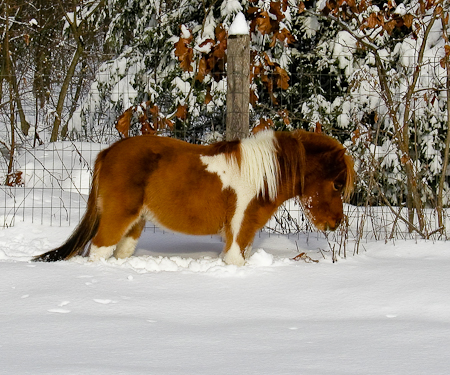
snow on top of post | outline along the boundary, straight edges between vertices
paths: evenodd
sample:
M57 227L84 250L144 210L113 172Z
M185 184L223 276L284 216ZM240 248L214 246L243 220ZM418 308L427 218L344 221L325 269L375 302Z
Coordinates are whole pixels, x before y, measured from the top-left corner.
M249 33L249 28L247 22L243 13L239 12L236 16L229 29L228 35L248 35Z

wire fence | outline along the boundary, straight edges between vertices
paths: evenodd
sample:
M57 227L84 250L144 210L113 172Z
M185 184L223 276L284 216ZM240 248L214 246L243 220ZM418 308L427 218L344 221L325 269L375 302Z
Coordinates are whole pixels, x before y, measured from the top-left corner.
M30 220L38 224L54 226L71 226L78 223L84 212L95 158L98 152L122 137L115 127L118 116L124 111L123 106L106 105L101 93L91 87L78 111L71 113L67 107L65 122L68 130L65 141L48 142L48 136L51 132L52 121L45 108L39 108L31 100L25 101L25 114L31 125L28 137L21 133L18 112L14 117L14 138L11 129L11 117L4 105L0 110L0 147L2 155L0 162L0 226L9 227L20 221ZM297 128L309 129L320 126L324 132L333 135L346 144L355 159L359 178L356 192L349 205L345 207L347 221L341 229L326 237L343 247L342 238L350 238L358 243L371 239L381 240L415 238L420 237L403 218L408 218L408 210L405 197L407 188L405 182L393 174L397 164L391 161L396 152L385 148L386 142L372 139L377 131L387 132L373 113L349 119L354 122L345 128L342 123L342 106L338 108L334 102L337 96L336 85L340 80L335 74L291 74L291 88L302 82L302 90L279 90L272 94L263 86L255 87L255 94L259 99L259 103L251 108L251 126L267 123L277 129L286 130ZM211 104L195 102L195 114L190 111L183 119L168 112L175 98L166 95L149 104L147 110L157 107L157 113L146 112L146 122L153 126L156 120L171 120L171 126L157 128L159 135L176 137L194 143L209 143L221 139L225 133L226 105L217 106L211 110ZM450 213L448 209L450 180L447 173L444 194L444 226L439 221L434 199L437 187L437 177L440 173L438 166L433 176L424 174L421 183L428 194L424 199L424 213L428 228L429 239L447 239L450 233ZM294 200L286 203L265 227L266 232L286 234L315 233L314 229L305 217L299 204ZM143 133L144 123L139 117L142 113L137 109L131 120L130 134L135 135ZM435 154L416 155L424 160L419 165L424 166L424 173L439 156ZM312 97L311 84L321 83L320 95ZM382 158L370 164L370 156L382 151L386 153ZM349 117L358 108L355 102L353 112L351 107L345 110ZM412 131L412 148L417 147L415 138L417 132ZM87 99L89 95L97 100L94 104ZM442 147L432 147L431 150L442 150ZM276 95L276 103L271 99L271 95ZM369 185L369 179L373 179L375 184ZM117 98L124 94L117 92ZM353 106L349 98L348 105ZM367 150L372 151L368 157Z

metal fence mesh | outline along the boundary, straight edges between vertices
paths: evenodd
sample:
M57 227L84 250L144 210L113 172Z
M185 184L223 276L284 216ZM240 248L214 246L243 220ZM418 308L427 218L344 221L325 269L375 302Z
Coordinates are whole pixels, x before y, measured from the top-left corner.
M39 140L31 134L27 137L20 135L19 124L15 124L17 132L12 171L17 183L5 184L10 156L8 147L11 143L10 119L5 108L0 109L1 146L2 158L0 162L0 226L6 227L14 225L16 221L31 220L42 225L63 226L77 224L84 213L93 165L98 152L120 138L120 133L113 127L120 111L109 108L108 113L97 108L86 111L83 119L79 118L74 125L74 119L67 121L75 131L68 134L67 140L49 143L46 138L50 131L50 124L31 99L27 106L27 119L37 119L33 129L40 135ZM370 239L413 238L417 236L400 218L406 211L403 204L392 207L384 201L377 190L363 192L358 190L345 210L349 219L344 233L340 231L330 235L338 243L342 236L359 241ZM307 117L299 108L309 100L310 89L290 96L288 92L279 92L277 106L267 100L251 112L251 122L254 126L263 118L276 118L274 126L280 129L302 128L309 129L314 125L314 116ZM207 143L217 140L225 132L225 110L221 108L212 112L205 109L193 116L188 116L184 122L177 121L172 129L161 130L162 135L176 137L194 143ZM301 207L294 201L288 201L279 211L275 217L270 220L265 229L272 233L310 233L315 231L303 214ZM292 74L291 84L306 81L320 85L322 94L332 100L338 78L334 75ZM330 121L321 123L324 131L347 141L352 140L352 135L338 127L330 114ZM426 213L431 228L437 228L435 207L429 204ZM447 238L449 233L447 228L446 232L436 231L433 238ZM449 211L445 209L445 227L449 228ZM289 114L289 122L283 121L282 110ZM267 93L263 89L258 94L262 102ZM317 119L326 118L327 113L317 112ZM140 124L136 121L134 132L139 135ZM160 111L164 111L165 105L163 99L159 104ZM359 169L361 165L358 154L354 154ZM450 198L447 193L446 202L450 202ZM363 171L359 170L361 178ZM385 177L379 176L380 181Z

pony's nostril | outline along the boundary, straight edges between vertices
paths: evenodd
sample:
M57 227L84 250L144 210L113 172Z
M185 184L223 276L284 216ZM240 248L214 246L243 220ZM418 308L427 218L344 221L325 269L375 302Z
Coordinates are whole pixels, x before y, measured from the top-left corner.
M331 221L330 221L325 224L325 230L329 230L332 231L336 230L339 225L341 220L337 219L339 220Z

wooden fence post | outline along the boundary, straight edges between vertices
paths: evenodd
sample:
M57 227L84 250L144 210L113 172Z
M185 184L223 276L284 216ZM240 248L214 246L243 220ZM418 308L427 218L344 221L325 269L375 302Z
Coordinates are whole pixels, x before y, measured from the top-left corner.
M249 133L249 100L250 54L250 38L248 34L246 35L229 35L227 42L227 107L226 130L226 140L232 140L247 137Z

